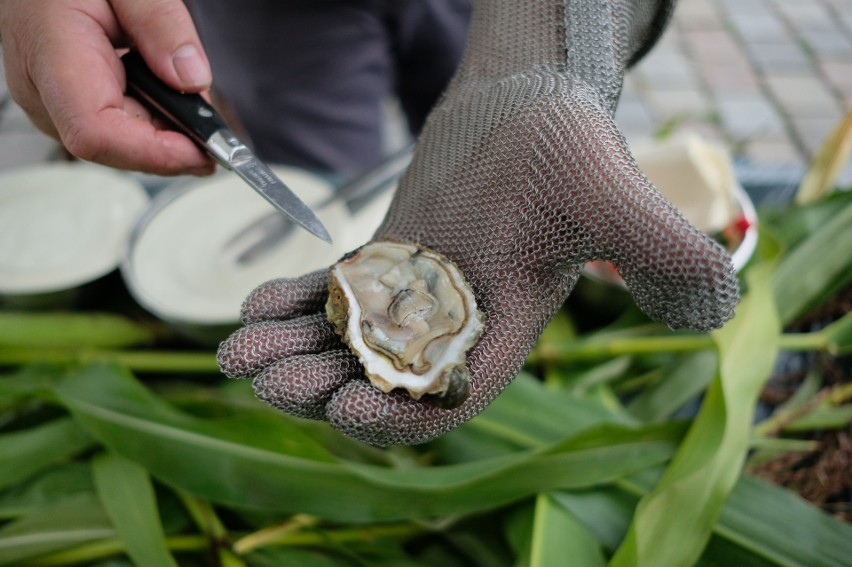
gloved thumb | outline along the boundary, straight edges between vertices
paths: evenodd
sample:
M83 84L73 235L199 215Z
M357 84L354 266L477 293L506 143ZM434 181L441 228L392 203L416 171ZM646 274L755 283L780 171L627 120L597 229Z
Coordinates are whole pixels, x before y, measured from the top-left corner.
M180 0L112 0L111 4L124 30L130 37L154 73L173 88L187 92L199 92L208 88L212 80L211 70L197 33L185 4Z
M516 193L523 196L528 212L518 224L537 241L525 245L541 259L552 253L562 265L579 265L591 260L608 260L613 263L626 283L639 307L649 316L674 328L684 327L704 331L719 327L731 318L739 297L737 277L729 255L720 245L691 225L685 217L653 187L632 156L626 141L605 108L589 92L578 89L569 97L555 97L516 113L512 127L492 134L494 145L484 146L491 154L490 163L499 163L502 171L529 169L530 177L515 176L521 183ZM536 192L551 196L537 205L528 204ZM507 175L501 186L505 191L512 179ZM545 227L545 232L530 230L527 226Z
M627 284L636 302L649 316L674 328L688 328L705 331L719 327L732 317L739 298L738 281L730 256L722 246L690 224L686 218L653 187L624 148L611 156L620 166L609 171L614 174L607 180L615 190L610 194L614 199L606 209L615 214L607 221L608 227L600 230L606 237L604 258L612 261Z

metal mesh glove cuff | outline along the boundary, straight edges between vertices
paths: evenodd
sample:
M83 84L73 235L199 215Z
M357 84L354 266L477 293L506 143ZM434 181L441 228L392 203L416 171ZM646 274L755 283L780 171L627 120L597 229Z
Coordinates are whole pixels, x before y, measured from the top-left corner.
M225 374L252 377L258 397L296 416L325 419L347 434L376 445L420 443L443 434L479 413L511 382L544 327L572 289L586 260L608 259L616 265L643 311L673 327L715 328L731 317L738 298L737 280L725 250L694 228L656 191L638 169L612 119L624 65L642 42L634 41L629 21L655 22L633 2L527 0L522 3L484 0L476 3L470 41L463 64L438 106L432 112L387 216L376 236L421 243L451 258L465 274L487 319L482 339L467 353L472 395L459 407L448 411L401 393L383 394L361 377L356 360L330 331L330 324L317 314L324 299L323 274L313 274L299 280L279 280L260 286L243 306L247 326L221 345L219 359Z

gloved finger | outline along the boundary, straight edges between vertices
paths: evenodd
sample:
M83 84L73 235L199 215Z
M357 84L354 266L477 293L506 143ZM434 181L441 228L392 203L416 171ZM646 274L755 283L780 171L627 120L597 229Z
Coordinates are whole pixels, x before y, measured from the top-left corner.
M181 0L111 0L111 4L123 29L132 39L154 73L173 88L189 92L198 92L209 88L212 78L210 66L186 6Z
M427 400L415 401L406 393L394 390L387 395L365 381L350 381L334 393L326 408L327 418L331 425L346 435L372 445L381 446L417 444L433 438L451 429L463 421L461 408L453 410L446 410L430 404Z
M292 356L279 361L264 369L253 381L253 388L258 398L270 405L293 416L310 419L324 420L326 415L326 405L331 399L335 391L348 382L363 377L363 368L348 350L331 350L324 353Z
M637 304L649 316L674 328L689 328L706 332L719 327L732 317L739 297L737 276L726 251L709 237L685 223L671 221L661 223L655 219L645 225L644 239L625 248L623 253L613 254L610 258L629 288ZM630 257L623 257L629 247L633 249ZM664 258L657 252L664 246Z
M603 249L602 258L611 261L627 284L636 302L649 316L674 328L686 327L698 330L708 330L719 327L732 316L738 297L738 281L730 258L724 248L689 223L677 209L658 192L640 170L620 136L599 157L597 180L609 187L605 204L598 209L600 215L593 230Z
M341 343L332 325L323 314L315 314L292 320L260 322L238 330L219 346L217 358L221 372L230 377L248 377L256 375L269 365L286 357L303 354L318 353L331 348L340 348Z
M414 401L407 393L396 390L387 395L365 381L352 381L336 391L327 407L327 418L332 425L345 434L367 443L380 446L420 444L444 434L470 419L487 407L518 373L527 355L550 318L563 302L579 277L579 267L573 267L563 274L548 280L518 266L508 279L493 283L483 282L478 291L488 298L479 304L486 317L484 332L480 340L467 354L467 366L471 376L469 398L456 409L444 409L434 397L426 396Z
M738 297L738 283L730 258L723 248L691 225L676 208L657 191L641 171L632 156L625 140L609 115L593 103L579 98L569 108L567 117L557 114L555 120L549 121L546 115L538 118L542 124L538 134L545 139L563 139L558 131L550 133L547 128L559 128L561 124L572 123L573 143L583 149L584 159L578 161L573 154L550 160L543 167L553 168L553 163L561 163L563 179L571 180L571 186L563 193L560 207L569 213L572 222L577 224L584 239L570 242L568 247L577 251L574 261L605 259L613 262L628 285L638 305L650 316L674 328L685 327L702 330L719 327L732 316Z
M327 270L320 270L295 279L287 278L276 279L264 283L251 292L244 302L242 308L242 321L247 324L268 320L288 319L323 310L327 298L328 288Z

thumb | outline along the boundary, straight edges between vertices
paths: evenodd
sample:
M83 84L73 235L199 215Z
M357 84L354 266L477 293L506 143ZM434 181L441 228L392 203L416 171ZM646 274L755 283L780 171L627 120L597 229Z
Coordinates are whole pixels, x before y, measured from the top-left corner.
M628 286L636 302L645 313L673 328L685 327L700 330L715 329L732 317L739 298L738 281L729 254L710 237L693 227L683 215L657 191L640 169L613 120L597 105L580 98L569 122L575 127L571 133L578 150L563 157L577 174L565 176L587 192L565 191L566 209L571 211L593 243L582 260L605 259L613 263Z
M182 91L199 92L208 88L212 80L210 66L187 8L181 0L111 0L112 7L123 29L130 37L155 74L172 87Z
M706 331L719 327L732 317L739 298L737 277L728 253L710 237L691 226L672 206L662 199L657 200L649 196L637 203L638 215L645 223L624 223L620 249L612 251L608 256L624 279L637 303L649 316L674 328L689 328Z
M604 209L614 214L603 223L607 228L599 231L607 235L604 256L616 266L638 304L648 315L674 328L686 327L706 331L720 326L733 316L733 310L739 298L737 277L729 255L721 245L691 225L683 215L656 190L642 173L624 147L609 154L620 165L603 176L613 189L610 196L614 198Z

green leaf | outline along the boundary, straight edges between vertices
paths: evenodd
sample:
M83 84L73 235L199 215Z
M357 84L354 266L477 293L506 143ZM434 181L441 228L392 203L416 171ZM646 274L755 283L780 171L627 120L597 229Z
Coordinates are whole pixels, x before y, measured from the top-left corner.
M847 204L852 201L852 192L836 193L823 200L803 206L792 207L787 205L780 207L759 210L761 227L769 230L774 238L785 247L792 248L824 225Z
M15 563L24 563L28 560L45 554L74 547L81 544L113 537L115 533L94 494L82 494L49 508L43 509L6 525L0 529L0 565L7 565Z
M0 414L8 412L30 402L34 399L42 398L49 394L50 389L61 375L60 371L54 368L39 365L22 368L11 374L0 377Z
M775 408L773 412L760 422L753 426L753 436L760 438L776 435L780 429L797 415L810 403L822 387L824 382L823 375L814 368L811 368L794 393L783 403ZM751 462L760 461L767 455L764 451L758 450L750 456Z
M821 298L824 290L835 285L839 278L847 278L852 272L852 200L844 205L830 220L810 235L783 258L772 277L772 284L780 318L783 324L788 324L803 314Z
M87 463L71 463L71 464L56 466L35 477L24 484L15 487L0 494L0 520L14 518L32 513L38 509L54 505L64 500L82 493L94 493L94 486L92 482L90 468Z
M4 463L0 470L0 489L8 487L29 477L49 467L65 461L92 446L93 440L87 432L68 417L56 419L49 423L21 431L0 435L0 463Z
M132 562L128 558L124 557L115 557L107 559L92 564L91 567L133 567Z
M79 370L69 372L54 390L66 400L78 400L80 404L96 403L101 400L109 403L110 411L128 416L139 415L151 424L168 423L175 429L186 429L188 434L196 425L205 423L204 419L196 419L174 408L145 388L129 373L121 367L104 363L96 363ZM256 412L248 409L216 419L216 434L220 440L242 445L249 438L254 447L306 458L315 461L334 462L338 459L304 430L299 422L278 412L272 412L258 401Z
M542 345L557 344L574 339L577 335L577 331L573 322L566 311L560 309L554 316L545 328L539 337L537 345Z
M146 470L135 463L113 453L107 453L98 456L93 463L93 473L98 496L106 512L124 543L128 554L138 567L169 567L177 565L167 548L158 512L153 487Z
M609 423L628 424L623 420L618 418L602 404L581 399L568 392L551 390L529 374L521 373L506 390L479 416L463 427L490 432L497 436L516 442L519 447L534 447L553 442L588 428Z
M539 494L536 500L532 542L529 563L530 567L544 567L563 564L568 557L574 564L591 567L606 565L600 543L588 529L566 508L559 505L547 494Z
M773 565L794 565L830 567L848 567L852 551L852 525L840 521L812 506L790 491L748 476L742 476L737 483L719 517L716 530L717 536L731 541L755 554L771 561Z
M630 366L631 361L630 357L623 356L609 360L578 374L571 381L566 381L570 386L573 393L580 397L585 396L589 391L604 385L607 385L624 376Z
M329 456L324 461L306 455L304 445L268 441L293 433L286 419L266 422L266 431L248 427L234 436L234 420L201 420L182 415L155 398L127 373L110 366L94 366L70 376L56 393L78 419L106 446L145 467L152 474L167 483L216 502L249 508L306 513L342 521L370 521L447 516L487 510L547 489L600 484L668 459L682 431L676 424L635 429L604 425L546 447L466 464L422 468L416 467L386 468L343 461Z
M678 410L691 400L695 399L705 390L715 374L717 363L717 356L715 352L708 350L684 356L676 361L675 365L667 369L665 379L650 387L646 388L631 401L627 407L632 414L645 421L657 421L669 418Z
M478 521L474 520L460 523L442 534L444 540L456 551L455 555L461 560L464 567L512 567L511 556L499 534L501 526L493 521L496 516L479 516ZM436 566L441 567L446 563L441 563ZM396 567L391 564L387 567Z
M175 374L180 373L203 374L214 374L221 378L215 352L188 351L117 350L104 348L47 348L15 347L7 348L0 346L0 366L15 366L35 364L50 364L63 367L76 366L106 361L116 363L138 372Z
M156 383L156 393L179 410L199 418L228 418L240 423L245 423L247 416L258 430L265 430L265 423L277 424L283 419L287 420L289 426L300 430L297 438L306 440L319 449L316 458L328 454L354 461L375 464L388 464L388 455L380 449L363 444L353 439L339 434L323 422L318 421L293 419L283 416L281 412L259 401L253 391L250 380L231 380L221 381L214 386L189 382L170 381Z
M259 550L247 556L246 560L250 567L280 567L289 565L303 567L352 567L352 561L329 552L317 550L279 548Z
M829 352L836 356L843 355L852 352L852 312L850 312L821 331L821 333L825 335Z
M529 567L530 551L532 547L532 542L533 526L535 514L534 501L516 508L507 518L504 525L505 536L511 550L516 558L514 567Z
M108 563L116 562L122 565L133 562L123 562L114 557L126 553L122 540L117 537L113 537L81 544L71 548L39 556L28 561L27 567L65 567L69 565L94 565L99 564L104 560ZM167 537L168 548L175 553L189 553L206 552L209 547L209 542L203 536L195 535L179 535Z
M714 535L708 544L700 560L696 563L696 567L717 567L722 566L751 567L778 567L779 565L790 566L797 565L793 563L780 563L754 553L750 550L737 544L729 539ZM812 564L799 564L804 567Z
M736 482L747 451L754 407L763 384L769 375L776 357L780 326L769 289L770 265L764 264L748 271L749 292L740 305L735 318L722 329L713 333L719 352L719 375L708 390L701 408L687 436L653 492L641 499L627 536L613 558L613 566L642 565L689 565L695 563L710 538L714 524L730 491ZM671 514L677 510L676 522Z
M852 421L852 405L837 406L823 405L811 411L787 424L783 428L785 432L798 432L819 430L840 429L846 428Z
M623 539L629 528L636 504L638 499L634 496L616 488L606 487L597 487L593 489L568 491L555 491L549 494L554 502L568 510L585 525L588 530L592 533L608 552L614 552L618 545Z
M209 502L178 490L178 496L183 506L203 535L213 542L225 541L229 539L228 531L220 520L214 507ZM235 546L216 546L215 552L218 556L218 560L221 567L244 567L245 563L239 556Z
M852 525L834 518L807 503L791 491L742 474L726 502L714 527L714 535L707 549L709 559L723 557L728 559L707 565L792 565L834 567L848 566L846 559L852 555ZM627 492L639 495L651 492L660 475L659 471L649 468L618 482Z
M151 343L153 335L149 330L118 315L102 313L97 314L69 313L30 313L0 312L0 348L20 347L39 348L60 348L64 347L85 348L119 348Z
M852 155L852 111L848 111L823 142L814 155L795 196L795 203L802 204L817 201L824 198L835 190L835 183L840 174L842 168L849 162Z
M441 463L457 463L473 461L552 443L586 429L606 424L628 424L597 400L581 399L565 391L554 391L529 374L521 372L500 396L475 419L430 444Z

